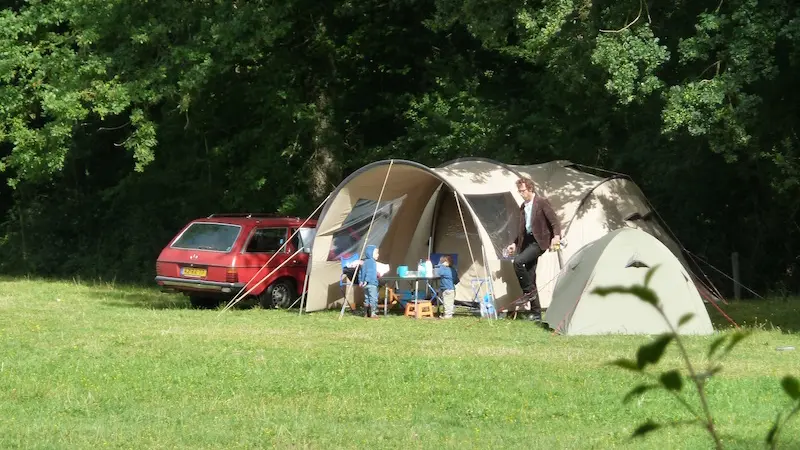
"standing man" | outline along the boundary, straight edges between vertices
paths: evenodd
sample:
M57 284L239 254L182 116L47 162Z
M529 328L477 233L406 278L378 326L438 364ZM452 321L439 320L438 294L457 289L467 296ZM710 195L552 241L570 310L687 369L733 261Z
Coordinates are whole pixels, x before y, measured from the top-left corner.
M517 190L524 201L520 209L519 231L516 240L507 247L508 255L514 254L519 249L512 262L523 293L523 298L527 298L530 305L531 314L528 319L541 322L541 308L536 283L536 270L538 259L545 251L554 249L560 242L561 228L560 223L548 199L540 195L536 195L533 181L528 178L520 178L516 183Z

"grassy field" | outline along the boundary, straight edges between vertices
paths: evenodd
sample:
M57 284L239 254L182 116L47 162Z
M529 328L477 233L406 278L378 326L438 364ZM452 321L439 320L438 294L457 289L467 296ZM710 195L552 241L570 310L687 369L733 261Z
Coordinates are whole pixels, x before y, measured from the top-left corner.
M662 392L647 393L641 400L622 405L621 398L639 379L628 372L604 366L607 361L631 355L649 337L557 337L524 321L486 322L468 316L449 321L416 321L398 316L376 321L326 312L300 316L295 312L242 309L230 311L190 310L184 298L152 290L0 278L0 448L402 448L588 448L711 449L711 441L698 428L665 429L638 441L627 438L636 425L648 418L659 420L685 419L687 414ZM709 398L727 448L759 449L773 418L788 402L778 382L784 374L800 375L800 299L790 302L778 300L732 304L725 309L738 322L756 331L732 353L721 373L708 383ZM700 362L712 337L686 339L690 353ZM784 433L781 448L800 447L800 420ZM661 364L676 366L679 362L673 348ZM795 345L799 350L778 352L776 346ZM730 329L726 322L712 314L720 329Z

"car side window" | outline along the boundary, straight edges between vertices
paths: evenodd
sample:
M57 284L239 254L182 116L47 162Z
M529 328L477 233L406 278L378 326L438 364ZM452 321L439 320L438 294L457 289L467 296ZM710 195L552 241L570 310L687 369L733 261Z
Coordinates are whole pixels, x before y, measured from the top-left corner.
M290 243L291 247L292 245L291 251L293 252L300 248L301 248L300 235L300 234L294 232L297 230L295 229L291 229L292 233L295 233L292 237Z
M245 251L248 253L273 253L278 251L285 242L287 234L287 228L258 228L254 232L249 241ZM283 252L286 252L286 248L284 245Z

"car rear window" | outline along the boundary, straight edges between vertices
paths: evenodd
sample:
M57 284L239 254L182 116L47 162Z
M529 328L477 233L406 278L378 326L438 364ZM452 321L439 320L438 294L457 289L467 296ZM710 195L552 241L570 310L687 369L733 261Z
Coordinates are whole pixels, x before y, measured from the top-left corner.
M231 250L241 230L241 226L225 224L196 222L191 224L175 242L172 246L173 248L186 249L206 250L228 252Z

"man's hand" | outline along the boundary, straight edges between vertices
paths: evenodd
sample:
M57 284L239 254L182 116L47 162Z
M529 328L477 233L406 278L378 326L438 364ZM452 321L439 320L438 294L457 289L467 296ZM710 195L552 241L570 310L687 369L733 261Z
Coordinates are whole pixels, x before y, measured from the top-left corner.
M506 251L508 255L513 255L516 249L516 245L513 243L506 247Z
M556 249L560 244L560 237L559 235L555 235L551 241L550 250L552 251Z

